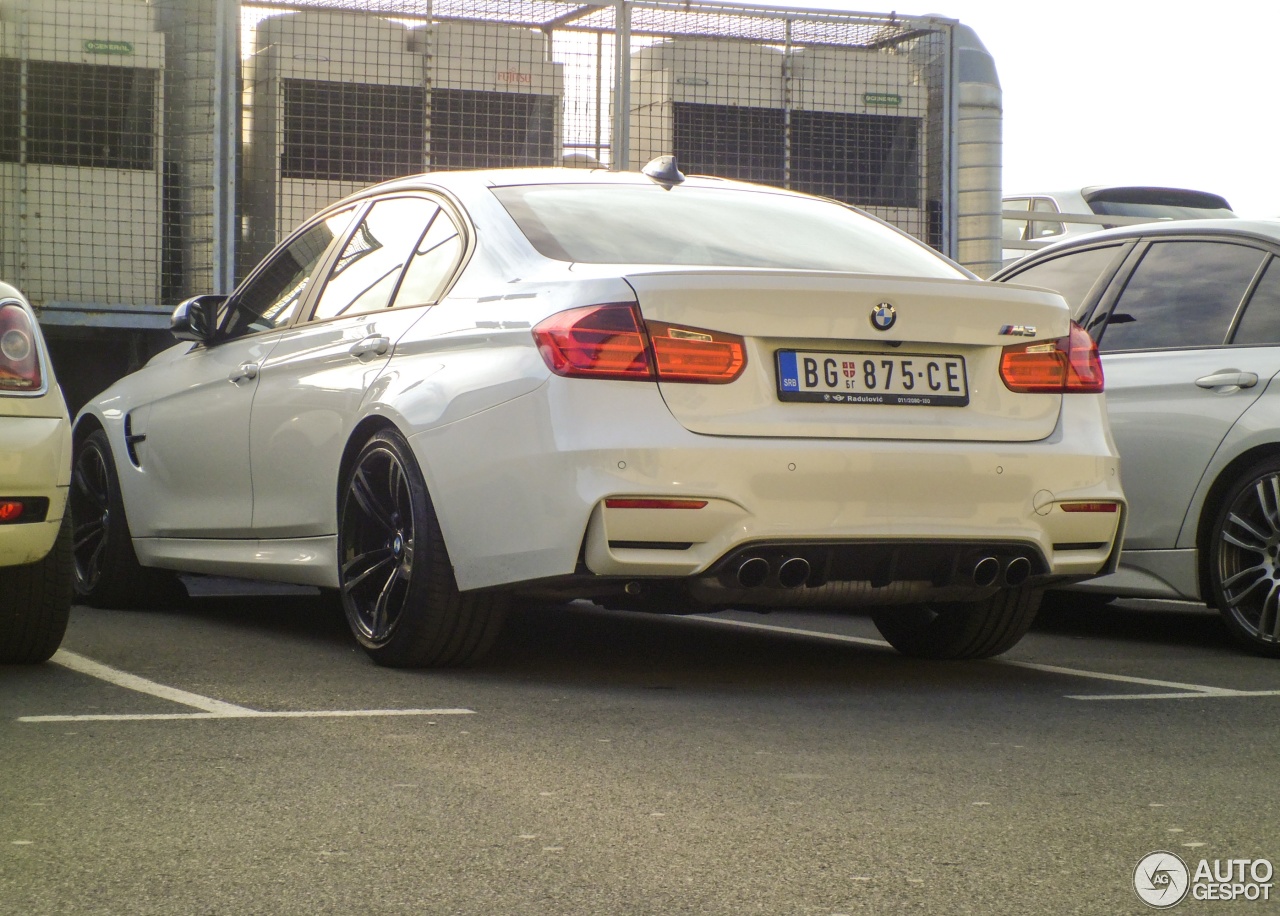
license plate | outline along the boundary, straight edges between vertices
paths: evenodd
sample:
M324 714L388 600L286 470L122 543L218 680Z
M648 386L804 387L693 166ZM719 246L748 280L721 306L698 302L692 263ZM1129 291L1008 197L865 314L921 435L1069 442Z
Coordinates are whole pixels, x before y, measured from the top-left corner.
M777 352L778 396L781 401L922 406L966 406L969 401L964 358L960 356L936 355L781 350Z

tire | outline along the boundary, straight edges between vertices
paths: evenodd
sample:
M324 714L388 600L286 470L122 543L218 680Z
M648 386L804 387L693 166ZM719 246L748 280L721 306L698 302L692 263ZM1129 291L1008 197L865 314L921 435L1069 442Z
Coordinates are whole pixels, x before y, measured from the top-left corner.
M363 446L343 480L339 495L338 556L342 601L348 624L358 642L376 663L391 667L446 667L475 663L492 647L505 618L506 598L498 595L460 593L421 470L403 436L396 429L379 432Z
M906 656L942 660L979 659L998 655L1013 647L1030 628L1039 607L1042 590L1023 587L1004 589L987 599L978 602L886 607L873 612L872 619L884 638L898 651Z
M96 430L76 446L68 507L72 523L72 546L75 592L87 604L106 608L175 606L185 601L186 593L174 572L145 568L139 564L133 546L111 449L105 431Z
M1226 491L1213 523L1207 557L1211 600L1222 616L1232 637L1250 651L1265 656L1280 657L1280 459L1273 457L1254 464Z
M57 539L49 554L37 563L0 569L0 663L37 664L49 659L60 645L68 623L72 599L71 522L65 514Z

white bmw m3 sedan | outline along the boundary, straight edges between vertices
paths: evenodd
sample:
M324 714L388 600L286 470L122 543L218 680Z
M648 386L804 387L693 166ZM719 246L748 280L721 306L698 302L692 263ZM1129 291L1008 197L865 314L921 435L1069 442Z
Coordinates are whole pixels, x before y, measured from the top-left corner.
M983 658L1011 648L1029 628L1043 588L1114 571L1126 513L1116 454L1107 425L1098 352L1056 294L983 282L890 225L839 203L762 186L681 175L668 160L636 173L548 169L432 173L383 183L328 207L285 239L230 296L198 296L177 307L171 325L180 343L96 397L76 418L72 493L77 589L87 603L140 605L170 586L177 571L275 580L337 590L355 638L381 665L443 666L476 661L493 642L507 609L533 599L589 599L606 606L666 613L774 606L864 608L900 652L931 658Z

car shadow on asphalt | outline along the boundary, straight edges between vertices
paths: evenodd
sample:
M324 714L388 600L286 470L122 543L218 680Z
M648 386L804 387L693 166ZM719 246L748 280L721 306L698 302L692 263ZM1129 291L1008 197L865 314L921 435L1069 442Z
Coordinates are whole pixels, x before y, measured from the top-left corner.
M906 658L885 647L820 637L729 627L701 621L630 612L605 611L585 602L561 605L526 604L515 608L490 654L476 666L447 673L452 678L589 687L808 689L821 687L973 690L1031 676L1015 668L975 662L937 663ZM1075 601L1049 601L1041 611L1031 634L1087 639L1096 638L1161 647L1197 647L1236 652L1218 615L1202 606L1168 602L1119 601L1108 605ZM225 627L336 646L355 646L338 603L314 590L197 581L188 602L175 613ZM760 615L759 623L769 626L782 615ZM446 672L430 671L420 673L444 677Z
M1237 651L1219 614L1205 605L1187 602L1121 599L1106 603L1063 593L1046 597L1030 632L1063 636L1114 640L1158 646L1196 646Z

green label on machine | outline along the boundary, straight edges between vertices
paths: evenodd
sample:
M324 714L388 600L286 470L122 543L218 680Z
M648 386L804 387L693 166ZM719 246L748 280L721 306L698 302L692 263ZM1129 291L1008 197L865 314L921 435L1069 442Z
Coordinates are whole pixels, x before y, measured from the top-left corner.
M83 45L84 52L98 54L131 55L135 52L132 42L117 40L84 40Z
M864 103L869 106L899 107L902 102L902 98L899 94L876 92L869 92L864 94Z

